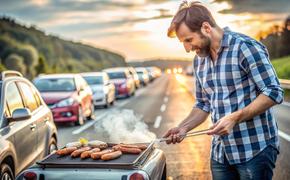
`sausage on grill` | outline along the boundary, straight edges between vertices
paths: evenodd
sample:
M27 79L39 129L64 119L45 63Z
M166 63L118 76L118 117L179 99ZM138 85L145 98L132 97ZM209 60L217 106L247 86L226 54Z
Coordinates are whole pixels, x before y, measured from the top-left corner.
M99 152L91 153L90 155L92 159L97 160L95 159L100 159L102 155L113 152L115 150L111 149L105 149L107 150L103 150Z
M90 147L83 147L83 148L76 150L71 153L71 157L75 157L73 158L78 157L82 154L80 153L83 153L85 151L87 151L91 149Z
M62 156L71 154L73 151L77 150L77 147L67 147L69 148L64 148L56 151L57 156L58 155L62 155Z
M120 151L113 151L115 152L108 153L101 156L101 159L105 161L110 160L112 160L118 158L122 155L122 152Z
M86 151L82 152L80 156L82 159L89 158L91 154L97 152L101 151L100 148L96 148Z

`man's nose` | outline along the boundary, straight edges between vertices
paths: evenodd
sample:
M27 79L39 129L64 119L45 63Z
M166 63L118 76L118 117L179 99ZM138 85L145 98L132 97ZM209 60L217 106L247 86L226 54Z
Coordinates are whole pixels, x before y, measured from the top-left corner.
M186 52L189 53L192 49L192 45L188 43L183 43L184 47Z

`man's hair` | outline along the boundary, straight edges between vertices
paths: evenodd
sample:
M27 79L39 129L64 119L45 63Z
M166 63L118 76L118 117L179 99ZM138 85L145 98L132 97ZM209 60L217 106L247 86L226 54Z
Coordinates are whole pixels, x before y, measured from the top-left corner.
M183 1L180 5L178 11L173 18L173 19L167 33L168 37L175 37L178 30L181 24L184 22L189 28L192 32L199 32L201 28L203 22L208 22L212 27L216 27L216 23L210 11L204 6L199 2L195 1L195 2L188 3L187 1Z

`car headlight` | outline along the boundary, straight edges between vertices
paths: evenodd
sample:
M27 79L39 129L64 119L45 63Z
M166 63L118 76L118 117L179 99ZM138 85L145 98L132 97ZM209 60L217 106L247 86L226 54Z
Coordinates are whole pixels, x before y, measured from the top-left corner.
M57 107L61 107L70 106L74 104L75 100L72 98L69 98L62 100L56 104L54 105Z

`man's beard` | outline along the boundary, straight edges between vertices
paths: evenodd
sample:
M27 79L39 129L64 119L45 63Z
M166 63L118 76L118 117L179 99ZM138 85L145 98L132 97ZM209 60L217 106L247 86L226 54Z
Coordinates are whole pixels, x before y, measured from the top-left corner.
M200 46L195 48L194 46L194 49L196 53L199 57L207 57L210 53L211 40L210 38L205 36L202 34L200 34L200 35L202 42Z

